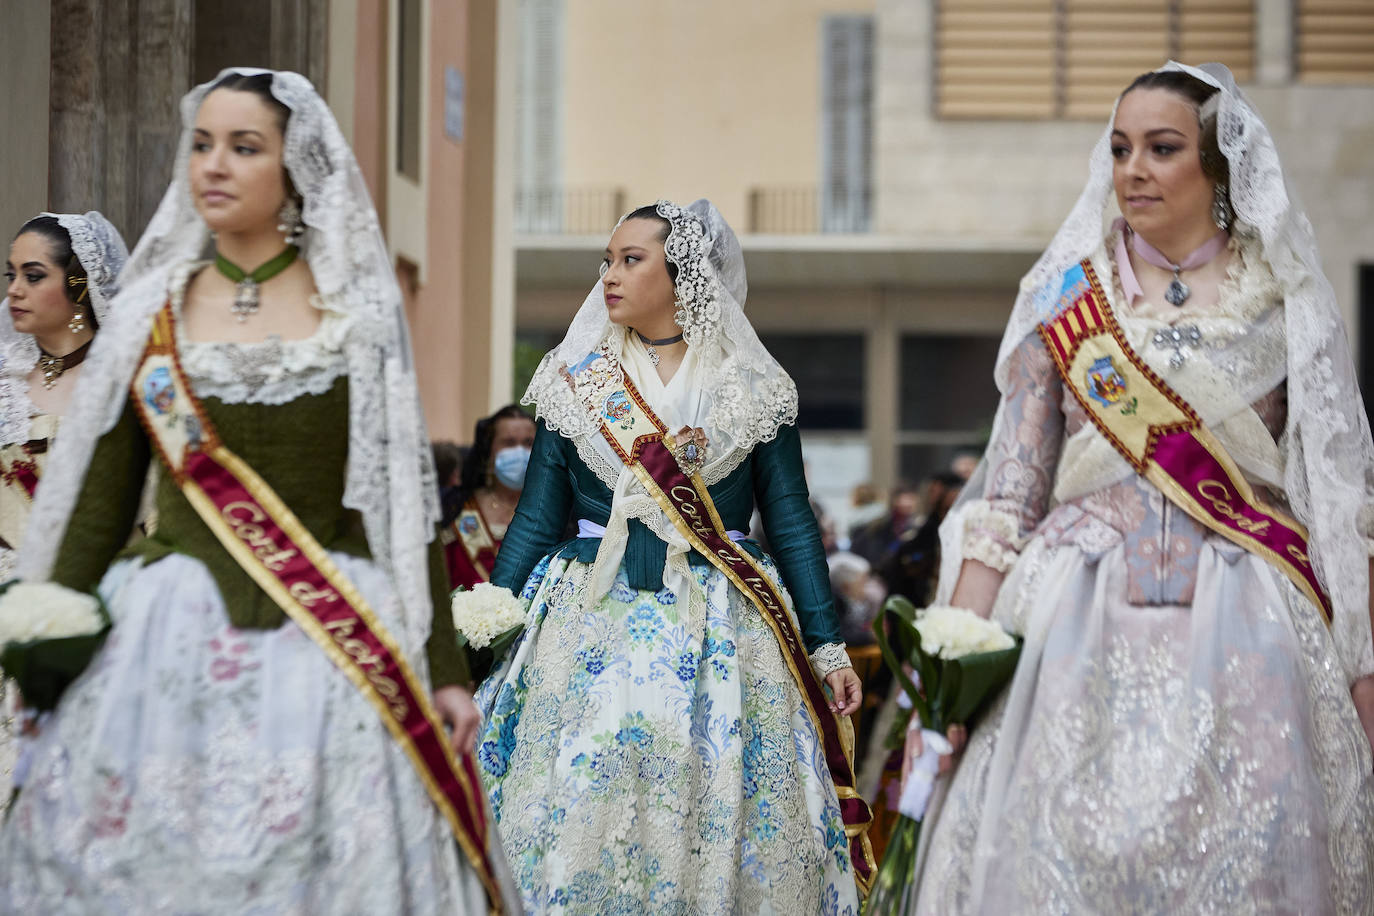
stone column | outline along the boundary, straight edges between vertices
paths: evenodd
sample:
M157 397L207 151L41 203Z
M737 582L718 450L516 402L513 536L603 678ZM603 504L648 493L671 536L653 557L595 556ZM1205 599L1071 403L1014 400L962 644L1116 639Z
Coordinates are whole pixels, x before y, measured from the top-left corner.
M59 211L101 210L124 235L131 248L156 207L169 182L179 136L178 100L190 87L192 0L51 0L51 65L48 196L50 208Z
M0 31L0 85L6 88L0 95L0 123L7 127L0 135L0 167L6 190L0 197L0 233L6 253L11 237L26 220L47 208L48 144L49 44L50 13L47 0L0 0L0 21L5 25Z

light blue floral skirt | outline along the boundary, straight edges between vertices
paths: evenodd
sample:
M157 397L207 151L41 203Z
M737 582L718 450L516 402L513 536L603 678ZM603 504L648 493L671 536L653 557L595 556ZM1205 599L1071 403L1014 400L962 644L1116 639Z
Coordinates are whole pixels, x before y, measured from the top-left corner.
M558 558L541 561L522 593L533 600L533 621L507 660L481 687L477 699L485 717L479 757L503 841L527 910L537 913L602 914L858 914L857 894L836 794L818 739L771 630L742 593L712 567L693 569L706 598L704 618L692 621L670 593L632 590L622 567L610 592L587 613L582 610L590 565Z

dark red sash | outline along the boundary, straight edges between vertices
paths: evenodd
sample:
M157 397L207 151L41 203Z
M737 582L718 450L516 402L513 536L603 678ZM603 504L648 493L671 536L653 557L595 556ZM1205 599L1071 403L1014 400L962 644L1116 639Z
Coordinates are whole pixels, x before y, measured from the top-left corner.
M859 890L866 896L876 869L867 833L873 815L858 793L852 761L852 731L830 708L824 688L811 667L805 646L779 591L755 559L732 542L699 473L686 474L667 444L668 430L640 395L627 373L621 373L620 382L596 405L604 438L655 499L689 544L731 580L752 602L773 631L810 716L817 729L837 795L850 846L850 856Z
M375 708L385 726L410 759L431 798L450 825L463 852L486 886L493 912L500 912L501 896L488 856L489 820L485 794L471 753L455 757L427 693L392 637L358 591L265 480L224 445L184 375L176 349L173 313L169 304L158 315L129 395L163 462L184 495L234 559L311 638Z

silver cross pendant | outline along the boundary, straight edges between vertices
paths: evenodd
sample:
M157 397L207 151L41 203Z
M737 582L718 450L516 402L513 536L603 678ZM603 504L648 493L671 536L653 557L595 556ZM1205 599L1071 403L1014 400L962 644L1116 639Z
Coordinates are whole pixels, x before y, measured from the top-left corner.
M1153 342L1156 347L1171 348L1174 352L1170 355L1169 364L1174 369L1182 368L1188 358L1186 350L1200 348L1204 337L1196 324L1164 328L1154 333Z

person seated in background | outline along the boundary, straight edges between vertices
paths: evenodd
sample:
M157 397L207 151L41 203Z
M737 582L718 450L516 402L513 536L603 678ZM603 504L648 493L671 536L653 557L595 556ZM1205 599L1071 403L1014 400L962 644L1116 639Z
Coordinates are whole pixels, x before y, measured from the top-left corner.
M875 567L882 567L893 556L905 536L914 526L919 504L919 495L917 489L909 483L900 482L890 491L887 511L881 516L868 523L851 530L850 550L862 557Z
M939 571L939 526L961 492L965 479L956 471L952 470L935 474L926 482L924 502L925 516L919 527L911 530L877 572L886 583L888 593L904 595L919 607L928 603Z
M835 599L841 634L849 646L868 645L875 642L872 625L880 610L886 591L883 581L873 575L871 564L863 558L849 551L838 551L827 556L832 593Z

